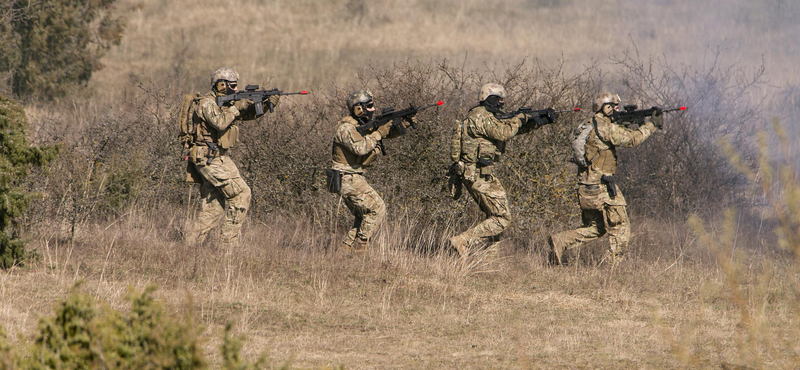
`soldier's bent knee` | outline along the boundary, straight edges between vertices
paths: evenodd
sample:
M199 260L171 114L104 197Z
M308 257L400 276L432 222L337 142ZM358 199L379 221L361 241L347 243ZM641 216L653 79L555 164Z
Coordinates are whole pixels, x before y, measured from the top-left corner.
M385 202L379 197L377 197L377 202L376 213L382 215L384 215L386 212L387 207L386 206Z
M501 215L503 216L496 216L495 219L501 230L505 230L506 229L510 226L511 222L510 218L506 215Z
M219 187L220 191L222 192L226 199L230 200L236 198L243 200L239 203L244 203L249 204L251 195L251 189L241 177L232 179L228 180L225 184Z

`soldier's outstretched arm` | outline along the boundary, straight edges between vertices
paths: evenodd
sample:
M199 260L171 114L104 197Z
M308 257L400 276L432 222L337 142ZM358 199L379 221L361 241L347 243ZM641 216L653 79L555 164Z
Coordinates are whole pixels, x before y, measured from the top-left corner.
M598 130L598 136L605 141L609 142L616 146L627 147L634 147L639 145L647 139L656 129L652 122L648 122L635 130L618 125L609 123L598 123L597 132Z
M505 141L510 139L516 135L522 125L522 121L518 117L514 117L501 120L493 116L484 116L482 124L477 126L482 127L483 131L482 134L491 139L501 141Z
M241 113L234 107L230 107L224 110L219 108L213 100L204 100L201 107L202 117L205 122L218 131L223 131L228 128L231 124Z
M377 131L364 136L358 133L355 127L353 126L342 125L335 134L334 140L341 144L351 152L360 156L367 155L375 149L381 137L379 132Z

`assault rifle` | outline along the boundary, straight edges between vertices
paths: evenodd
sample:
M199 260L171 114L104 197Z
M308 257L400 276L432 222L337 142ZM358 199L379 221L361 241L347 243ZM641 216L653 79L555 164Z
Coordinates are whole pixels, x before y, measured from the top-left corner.
M444 104L444 101L437 101L436 103L417 108L411 103L408 108L400 110L396 110L392 107L384 108L379 115L368 122L357 127L356 130L363 136L373 132L383 125L391 123L393 128L397 129L400 135L404 135L406 131L401 122L403 118L411 117L422 111L432 107ZM385 149L381 139L378 144L382 154L385 154ZM412 120L411 124L414 129L417 129L416 125Z
M523 112L528 118L528 122L534 122L538 126L542 126L556 122L558 115L563 113L580 112L582 108L578 107L566 110L556 110L552 108L548 108L539 110L534 110L530 107L523 107L515 111L500 115L498 115L498 118L504 119L513 117Z
M307 95L309 91L291 92L284 92L275 88L268 90L259 90L259 85L247 85L244 91L239 91L232 94L216 97L216 104L220 107L230 102L245 99L252 100L255 104L256 117L261 117L264 113L263 104L266 103L270 112L274 112L274 105L269 98L274 95Z
M653 113L662 112L658 114L679 111L684 111L688 108L684 106L663 110L661 108L655 107L639 110L637 105L626 105L623 107L624 111L619 112L619 121L623 126L628 127L635 125L639 126L644 125L645 119L653 115Z

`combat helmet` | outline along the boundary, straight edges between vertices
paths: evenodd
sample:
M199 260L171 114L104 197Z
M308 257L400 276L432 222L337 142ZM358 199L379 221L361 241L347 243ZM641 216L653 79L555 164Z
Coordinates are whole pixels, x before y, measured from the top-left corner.
M597 96L594 101L592 106L594 113L601 111L604 104L609 104L609 103L613 104L618 105L620 104L621 100L618 94L606 93L602 93Z
M495 83L485 83L480 89L478 101L484 101L490 96L497 96L502 99L506 99L506 92L503 86L499 84Z
M223 67L216 70L212 73L211 80L211 86L214 87L218 81L222 80L228 82L234 82L234 83L238 82L239 75L234 69Z
M346 104L351 115L359 118L369 113L365 110L365 105L373 101L373 96L370 91L364 90L359 90L361 91L356 91L350 94L347 98Z

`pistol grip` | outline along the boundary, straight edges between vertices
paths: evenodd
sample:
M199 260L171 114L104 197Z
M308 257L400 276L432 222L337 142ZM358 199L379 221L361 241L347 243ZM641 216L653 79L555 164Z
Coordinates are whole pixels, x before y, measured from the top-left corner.
M406 130L402 123L402 118L394 118L392 124L393 127L397 129L398 132L401 136L406 134Z

